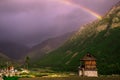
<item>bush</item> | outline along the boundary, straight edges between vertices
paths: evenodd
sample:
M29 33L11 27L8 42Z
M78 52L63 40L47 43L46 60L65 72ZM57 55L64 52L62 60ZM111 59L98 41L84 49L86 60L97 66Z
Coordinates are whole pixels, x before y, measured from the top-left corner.
M18 77L8 77L4 76L3 79L6 80L18 80L20 78Z

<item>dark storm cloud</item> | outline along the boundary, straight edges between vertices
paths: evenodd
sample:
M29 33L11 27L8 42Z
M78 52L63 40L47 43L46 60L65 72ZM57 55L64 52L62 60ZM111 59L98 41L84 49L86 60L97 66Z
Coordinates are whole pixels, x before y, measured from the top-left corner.
M9 40L18 42L26 44L33 44L41 41L48 38L48 37L55 36L68 32L76 30L80 27L79 26L83 24L96 19L96 18L88 13L85 12L79 8L77 8L74 6L67 5L63 3L59 0L0 0L0 40ZM90 8L101 14L104 14L106 10L107 10L114 4L119 0L110 0L108 3L108 0L75 0L74 2L78 4L81 4ZM94 3L94 7L93 5Z

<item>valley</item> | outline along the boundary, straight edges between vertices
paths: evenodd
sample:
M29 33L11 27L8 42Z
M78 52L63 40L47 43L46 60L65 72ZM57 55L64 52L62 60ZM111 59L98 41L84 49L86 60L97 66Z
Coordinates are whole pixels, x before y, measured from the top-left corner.
M25 44L16 43L16 42L0 40L0 80L3 78L5 80L120 80L120 29L120 1L110 9L102 18L94 12L95 18L95 16L100 17L94 21L85 24L79 27L78 31L66 32L66 33L62 35L56 36L46 39L38 44L39 40L35 40L30 44L34 43L38 43L36 45L32 46L32 47ZM93 15L93 12L85 8L81 7L76 4L76 5L66 1L64 2L68 5L73 5L79 8L85 9L85 10ZM35 39L40 39L42 37L38 37ZM22 38L21 41L22 43ZM28 42L29 44L29 39Z

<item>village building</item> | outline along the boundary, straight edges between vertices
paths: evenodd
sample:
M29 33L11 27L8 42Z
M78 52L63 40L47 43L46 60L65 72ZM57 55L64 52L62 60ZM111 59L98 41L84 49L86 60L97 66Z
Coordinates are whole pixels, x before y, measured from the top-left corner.
M10 77L17 75L17 72L14 68L14 66L8 66L10 67L6 67L5 69L0 70L0 77L7 76L5 77L12 76Z
M98 77L98 74L96 64L96 60L91 54L87 54L80 60L81 62L81 67L80 65L79 69L78 73L79 71L79 76L83 76L92 77Z

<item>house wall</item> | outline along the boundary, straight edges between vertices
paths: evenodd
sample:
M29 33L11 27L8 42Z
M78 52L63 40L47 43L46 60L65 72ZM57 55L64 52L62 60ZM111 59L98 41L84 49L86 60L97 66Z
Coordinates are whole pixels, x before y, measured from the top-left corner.
M84 70L85 71L79 70L79 76L83 76L92 77L98 77L98 72L96 71Z
M90 77L98 77L98 75L97 71L84 71L84 75Z
M82 70L79 70L79 76L82 76Z
M84 62L85 64L85 69L96 69L96 61L93 61L89 60Z

